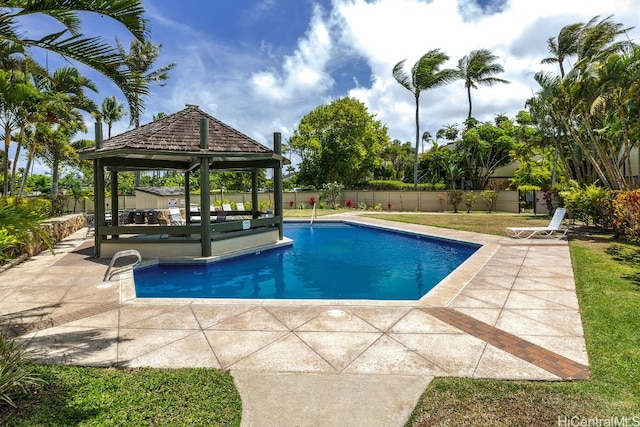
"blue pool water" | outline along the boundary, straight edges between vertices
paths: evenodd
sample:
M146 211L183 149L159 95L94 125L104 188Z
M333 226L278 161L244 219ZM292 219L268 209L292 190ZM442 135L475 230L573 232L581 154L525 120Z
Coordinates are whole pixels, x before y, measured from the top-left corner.
M336 223L315 222L311 228L308 223L285 223L284 234L295 242L292 246L207 264L159 264L133 270L137 297L182 298L247 298L270 299L358 299L381 300L418 300L478 249L479 245L395 232L370 227Z

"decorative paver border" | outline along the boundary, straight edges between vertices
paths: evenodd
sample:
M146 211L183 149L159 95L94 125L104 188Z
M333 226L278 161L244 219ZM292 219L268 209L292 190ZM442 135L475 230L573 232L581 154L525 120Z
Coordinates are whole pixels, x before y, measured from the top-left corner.
M517 357L543 369L563 379L568 380L589 379L589 371L588 367L507 332L453 309L444 307L422 309L427 313L450 325L455 327Z

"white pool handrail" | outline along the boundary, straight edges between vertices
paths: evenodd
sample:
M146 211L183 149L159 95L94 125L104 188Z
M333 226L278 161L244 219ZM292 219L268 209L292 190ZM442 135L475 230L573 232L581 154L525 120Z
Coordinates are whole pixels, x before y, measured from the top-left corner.
M104 275L103 282L110 280L113 275L120 273L126 270L131 269L137 265L143 260L140 254L137 250L130 249L117 252L113 257ZM117 259L121 258L131 256L138 258L135 262L114 269L113 267Z
M311 216L310 225L313 225L314 217L315 219L316 209L317 203L314 203L312 208L312 212Z

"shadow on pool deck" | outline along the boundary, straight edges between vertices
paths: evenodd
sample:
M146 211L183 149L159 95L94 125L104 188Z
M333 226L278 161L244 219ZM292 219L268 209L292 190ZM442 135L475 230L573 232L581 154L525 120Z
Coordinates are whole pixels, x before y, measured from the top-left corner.
M4 331L11 331L39 351L39 362L97 366L212 367L231 370L243 400L243 425L404 425L419 396L434 376L447 376L523 380L557 380L587 378L588 364L567 241L551 240L517 241L505 238L393 222L395 228L484 243L494 248L481 264L450 281L456 283L436 305L426 300L418 302L318 301L236 301L131 299L123 290L132 275L113 282L101 282L108 261L90 258L84 229L65 240L55 257L46 252L1 274L0 303ZM342 318L331 317L328 312L338 307L346 313ZM380 225L389 222L363 218L355 220Z

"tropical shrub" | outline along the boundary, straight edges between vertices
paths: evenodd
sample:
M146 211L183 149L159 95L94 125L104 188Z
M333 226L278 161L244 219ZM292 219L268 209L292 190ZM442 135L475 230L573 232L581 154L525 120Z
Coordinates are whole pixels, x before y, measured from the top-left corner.
M259 202L259 210L262 211L270 210L272 207L272 202L271 200L267 201L261 200Z
M590 202L586 196L586 192L576 185L571 188L560 192L562 198L565 206L572 218L582 221L587 225L589 225L591 217L590 213L591 211Z
M466 213L470 213L471 210L473 206L477 199L477 196L475 192L471 191L465 191L464 194L465 205L467 209Z
M617 198L620 192L617 190L608 190L608 189L593 201L594 205L594 216L593 220L595 225L605 230L610 230L615 227L614 222L614 202Z
M613 222L618 231L626 236L630 241L640 242L640 190L635 190L618 194L616 198L613 202Z
M3 333L0 332L0 408L3 402L14 407L13 397L21 393L27 393L28 387L41 382L41 380L35 373L31 364L25 359L28 352L23 346L14 339L10 340L6 339Z
M616 196L615 192L609 191L595 184L591 184L583 188L574 186L568 190L560 192L566 207L572 217L584 222L587 226L593 224L604 229L610 228L613 224L613 200Z
M495 190L485 190L480 193L480 195L484 202L487 208L489 213L490 213L494 210L495 206L495 204L499 196L499 193Z
M323 185L319 196L320 200L326 203L333 209L338 209L337 197L338 198L343 187L336 182L332 183L327 183Z
M464 195L465 191L457 189L453 189L448 192L449 200L454 209L454 213L458 213L458 207L461 202L462 202Z
M2 197L0 200L0 252L2 252L2 258L12 258L21 251L21 246L28 243L41 239L50 250L53 246L53 242L50 234L40 226L46 216L41 209L43 205L41 202L33 202L27 199L11 198Z
M58 194L58 195L51 197L51 205L49 214L51 217L55 217L60 216L64 213L64 209L66 205L67 197L63 194Z
M0 261L8 261L14 257L12 253L12 249L18 248L20 242L15 235L11 234L8 230L0 228Z

